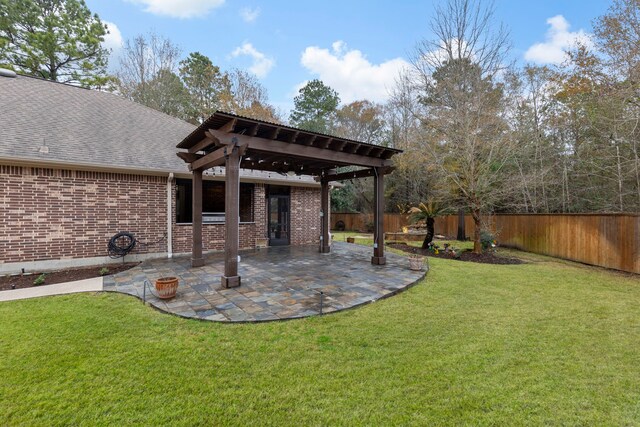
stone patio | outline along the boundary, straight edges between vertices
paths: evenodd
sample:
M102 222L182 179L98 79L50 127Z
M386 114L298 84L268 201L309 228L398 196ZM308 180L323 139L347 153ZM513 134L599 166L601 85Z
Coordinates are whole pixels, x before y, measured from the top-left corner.
M205 267L191 268L189 257L149 261L127 271L105 278L103 287L105 291L122 292L142 299L144 282L154 283L157 278L174 275L180 279L180 285L176 297L170 300L160 300L146 287L146 301L157 309L183 317L225 322L269 321L304 317L347 309L393 295L405 289L424 277L426 271L418 272L409 270L407 258L388 253L386 266L375 266L370 263L372 248L341 242L333 242L331 254L319 254L317 245L297 247L292 246L278 247L243 252L239 270L243 282L240 287L232 289L221 289L220 280L224 267L224 253L207 255Z

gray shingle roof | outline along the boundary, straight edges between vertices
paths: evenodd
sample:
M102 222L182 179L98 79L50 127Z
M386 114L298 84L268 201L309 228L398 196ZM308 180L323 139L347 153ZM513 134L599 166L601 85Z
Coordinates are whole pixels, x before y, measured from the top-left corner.
M189 172L186 164L176 156L176 145L197 128L193 125L110 93L95 91L26 76L19 75L14 78L0 76L0 158L16 158L52 162L61 162L115 168L172 172ZM310 178L296 177L292 179L271 173L243 170L241 176L261 180L314 181ZM217 168L216 175L224 174L223 169Z
M176 155L175 144L195 129L193 125L130 101L116 95L24 76L14 78L0 77L0 155L4 157L23 157L41 160L73 162L105 166L176 171L187 170L184 164Z

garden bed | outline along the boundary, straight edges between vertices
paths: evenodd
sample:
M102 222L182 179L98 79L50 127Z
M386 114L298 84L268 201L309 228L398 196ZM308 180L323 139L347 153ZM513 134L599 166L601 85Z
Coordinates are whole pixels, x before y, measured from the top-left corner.
M471 251L467 250L460 252L458 257L453 257L450 253L446 253L444 250L440 250L438 254L430 250L408 245L404 243L392 243L387 246L401 251L413 254L419 254L427 256L454 260L492 264L522 264L526 262L518 258L500 256L493 252L484 252L480 254L476 254Z
M45 273L45 279L44 283L37 286L42 286L73 281L113 274L130 269L140 263L121 263L119 264L109 264L89 267L75 268L57 271L14 275L6 276L0 276L0 291L33 287L36 279L43 273ZM100 274L103 268L109 271L105 274Z

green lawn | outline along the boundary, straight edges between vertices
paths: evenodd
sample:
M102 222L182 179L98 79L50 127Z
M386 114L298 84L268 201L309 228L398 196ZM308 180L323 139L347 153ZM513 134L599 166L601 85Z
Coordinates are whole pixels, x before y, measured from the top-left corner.
M486 265L431 258L431 269L425 281L394 297L357 309L328 316L276 323L231 325L185 320L160 313L127 296L111 294L82 294L0 304L0 425L217 425L221 424L320 425L513 425L536 424L569 425L640 425L640 279L634 277L522 253L531 262L523 265Z

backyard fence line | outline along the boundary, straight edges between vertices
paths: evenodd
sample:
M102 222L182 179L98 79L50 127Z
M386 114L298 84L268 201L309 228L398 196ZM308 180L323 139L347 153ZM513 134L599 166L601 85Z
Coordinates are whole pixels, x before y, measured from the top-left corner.
M640 274L640 212L626 214L500 214L489 217L490 228L497 234L499 245L603 267ZM331 213L332 227L339 221L343 221L347 230L366 231L368 223L372 222L372 215L347 213ZM435 233L456 238L458 226L458 215L436 217ZM408 215L398 214L385 214L385 232L397 232L410 223ZM465 217L465 234L469 237L473 236L475 226L470 215Z

